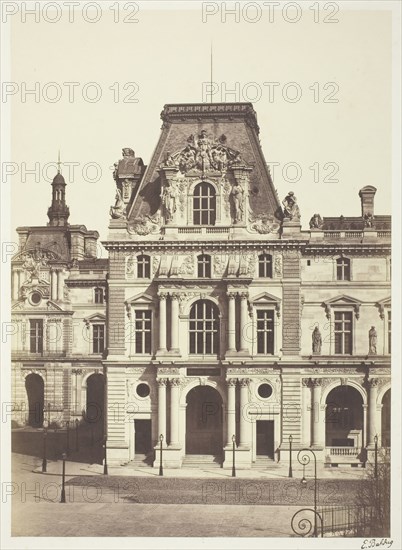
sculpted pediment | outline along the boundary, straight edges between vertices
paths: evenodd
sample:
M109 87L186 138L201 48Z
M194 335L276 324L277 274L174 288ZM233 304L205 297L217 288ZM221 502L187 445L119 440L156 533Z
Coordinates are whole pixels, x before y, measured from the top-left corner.
M230 148L226 144L227 138L223 133L219 138L215 138L209 135L204 128L196 137L192 134L188 137L186 146L173 154L168 154L161 168L175 168L183 174L190 175L196 175L214 172L221 174L226 173L227 169L236 166L244 165L240 152Z

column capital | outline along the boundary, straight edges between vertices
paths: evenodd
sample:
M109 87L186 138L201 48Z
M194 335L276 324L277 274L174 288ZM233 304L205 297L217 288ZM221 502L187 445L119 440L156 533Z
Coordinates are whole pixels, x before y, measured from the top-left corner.
M170 293L170 296L172 300L177 301L180 299L181 294L177 292L172 292L174 293Z
M379 379L377 378L370 378L367 382L368 384L370 389L372 389L376 388L379 384Z
M237 378L228 378L226 381L228 386L231 387L235 387L237 383Z
M168 380L170 381L169 382L172 387L179 387L181 384L181 379L179 378L173 378Z
M251 379L247 378L241 378L243 379L239 379L240 386L243 387L248 387L251 381Z
M302 386L305 387L309 387L310 385L310 379L308 378L302 378Z
M239 294L241 300L247 300L249 296L249 293L246 291L240 291Z
M168 293L163 291L164 292L158 292L158 296L160 301L166 300L168 296Z
M157 378L156 381L159 387L166 387L168 382L168 379L166 378Z
M318 387L322 385L322 379L320 378L311 378L311 385L314 387Z
M229 291L231 292L227 292L227 296L229 300L234 300L236 298L237 294L237 292Z

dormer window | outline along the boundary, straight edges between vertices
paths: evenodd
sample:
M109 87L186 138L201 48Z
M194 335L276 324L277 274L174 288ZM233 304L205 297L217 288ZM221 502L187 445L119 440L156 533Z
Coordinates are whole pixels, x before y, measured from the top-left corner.
M194 188L193 207L193 225L215 225L216 217L216 195L214 187L207 182L201 182Z
M259 257L258 261L259 277L264 278L272 278L272 256L268 254L261 254Z
M343 257L341 257L336 259L336 276L337 280L344 281L350 281L350 259Z
M99 288L99 287L94 289L94 300L95 304L103 304L104 302L104 293L103 288Z
M197 259L197 273L199 278L210 278L211 276L211 257L208 255L199 255Z
M137 258L137 277L140 278L150 278L150 257L146 255L139 255Z

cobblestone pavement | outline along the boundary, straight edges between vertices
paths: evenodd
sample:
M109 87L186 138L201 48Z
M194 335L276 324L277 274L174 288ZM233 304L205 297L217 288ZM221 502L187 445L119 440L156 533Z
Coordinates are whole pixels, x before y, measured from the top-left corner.
M35 457L13 454L13 483L9 492L13 491L12 504L12 536L18 536L77 537L82 536L167 537L287 537L292 535L290 524L293 514L300 509L300 505L253 505L256 497L255 486L244 494L244 489L233 489L233 482L249 484L252 480L212 480L216 483L225 485L213 505L206 501L202 504L139 503L116 490L116 484L121 479L113 476L103 476L95 467L88 486L84 486L86 478L76 479L77 485L66 485L66 503L60 503L60 482L61 462L50 463L49 474L38 473L41 461ZM74 464L74 473L87 474L91 466ZM173 477L159 480L172 484L185 483L185 479L177 479L178 470L174 470L176 481ZM122 480L127 484L128 491L132 491L131 480L134 484L142 481L126 477ZM155 484L158 478L142 478L143 482ZM74 476L67 475L67 483L74 483ZM198 478L198 483L204 482Z

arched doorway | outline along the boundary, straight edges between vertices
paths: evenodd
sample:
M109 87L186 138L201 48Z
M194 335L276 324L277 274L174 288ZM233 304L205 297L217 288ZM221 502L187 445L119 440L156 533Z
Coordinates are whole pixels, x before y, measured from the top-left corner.
M189 391L186 400L187 404L186 411L186 454L213 455L218 456L222 454L223 442L223 423L222 398L217 390L209 386L198 386Z
M348 385L344 385L334 388L328 395L326 401L326 447L362 447L363 443L363 400L361 394L354 388Z
M382 447L391 447L391 391L389 388L385 393L382 399L381 420L381 429L382 439L381 443Z
M44 381L40 375L32 373L27 376L25 380L25 384L28 400L28 425L38 428L43 426L44 414Z
M105 391L104 380L104 376L100 374L95 373L88 377L87 382L86 405L86 418L87 422L95 427L98 431L103 433L104 417L104 395Z

